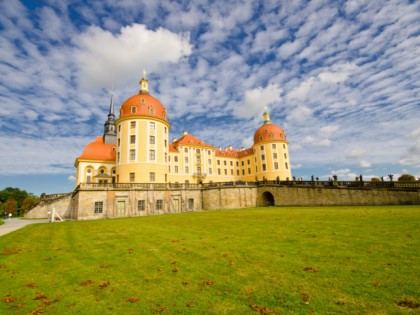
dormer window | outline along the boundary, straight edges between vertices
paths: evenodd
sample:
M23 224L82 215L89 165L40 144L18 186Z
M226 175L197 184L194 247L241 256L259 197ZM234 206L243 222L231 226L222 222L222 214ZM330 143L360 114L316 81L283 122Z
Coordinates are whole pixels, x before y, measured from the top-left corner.
M145 104L145 99L143 98L141 98L140 102L142 103L140 104Z
M131 108L131 113L136 113L136 108L137 107L133 106Z
M149 114L154 115L155 113L155 108L153 107L149 107Z

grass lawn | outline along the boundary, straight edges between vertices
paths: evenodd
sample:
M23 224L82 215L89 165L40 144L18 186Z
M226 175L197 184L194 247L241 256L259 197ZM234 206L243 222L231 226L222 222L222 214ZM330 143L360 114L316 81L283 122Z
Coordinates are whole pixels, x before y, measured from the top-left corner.
M29 226L0 238L0 314L264 314L419 314L420 290L419 286L420 272L420 206L383 206L379 207L303 207L259 208L107 220L38 224Z

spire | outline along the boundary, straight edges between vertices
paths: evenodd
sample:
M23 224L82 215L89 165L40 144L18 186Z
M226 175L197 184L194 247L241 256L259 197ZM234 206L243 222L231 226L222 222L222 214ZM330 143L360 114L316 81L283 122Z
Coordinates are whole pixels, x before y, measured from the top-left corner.
M265 112L263 114L264 120L264 124L271 124L270 115L267 109L267 105L265 108Z
M139 83L140 85L140 89L139 94L149 94L148 82L147 77L147 73L145 69L143 71L143 76Z
M114 102L113 97L114 99L114 94L112 91L109 109L108 118L104 125L104 133L103 137L105 145L106 144L115 144L116 142L116 135L117 137L115 121L114 108Z

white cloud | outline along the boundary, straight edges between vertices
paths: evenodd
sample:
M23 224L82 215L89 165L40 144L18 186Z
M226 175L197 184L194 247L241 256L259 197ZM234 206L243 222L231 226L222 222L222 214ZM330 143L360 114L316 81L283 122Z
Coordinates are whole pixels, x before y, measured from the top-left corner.
M363 160L360 161L360 166L364 168L366 168L371 167L371 163L367 161Z
M126 83L128 79L132 80L134 76L138 76L141 72L143 68L153 71L157 70L160 64L166 62L178 62L182 57L190 55L192 49L188 34L175 34L163 28L159 28L155 31L147 29L146 25L138 24L135 24L121 28L120 33L115 35L110 32L95 26L89 27L85 32L74 38L74 42L78 47L75 51L75 59L77 63L79 81L81 86L96 87L109 87L116 83L120 85Z
M280 102L282 89L276 84L270 84L264 88L260 87L245 92L244 102L241 104L235 104L234 115L241 118L248 118L252 117L259 116L264 112L265 108L269 106Z
M67 179L69 180L67 181L74 182L76 181L76 177L72 175L70 175L70 177L69 175Z

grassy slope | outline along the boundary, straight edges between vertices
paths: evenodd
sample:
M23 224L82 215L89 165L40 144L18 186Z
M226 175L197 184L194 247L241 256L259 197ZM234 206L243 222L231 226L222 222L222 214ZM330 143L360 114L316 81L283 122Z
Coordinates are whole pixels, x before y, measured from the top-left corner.
M397 306L397 301L404 301L412 306L419 301L419 246L420 206L400 206L393 207L264 208L228 211L218 211L137 218L33 225L0 238L0 313L20 314L38 310L48 314L112 314L117 311L123 314L179 313L188 314L251 314L275 312L286 314L414 314L418 309Z

